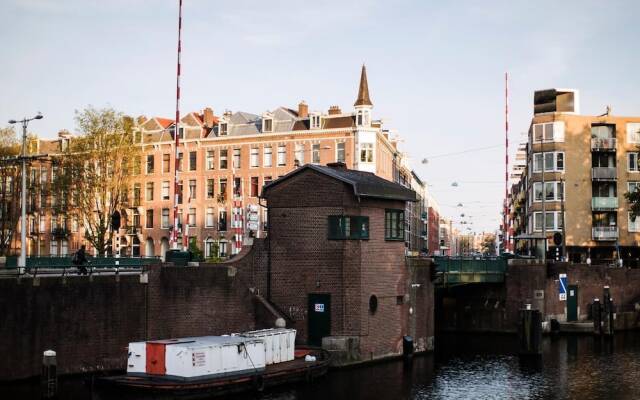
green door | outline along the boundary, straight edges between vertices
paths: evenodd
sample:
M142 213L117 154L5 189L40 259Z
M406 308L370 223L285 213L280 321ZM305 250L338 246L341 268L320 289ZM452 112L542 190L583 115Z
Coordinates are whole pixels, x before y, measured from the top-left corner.
M331 306L331 298L330 294L308 294L308 345L321 346L323 337L330 336L331 328Z
M568 285L567 292L567 321L577 321L578 319L578 285Z

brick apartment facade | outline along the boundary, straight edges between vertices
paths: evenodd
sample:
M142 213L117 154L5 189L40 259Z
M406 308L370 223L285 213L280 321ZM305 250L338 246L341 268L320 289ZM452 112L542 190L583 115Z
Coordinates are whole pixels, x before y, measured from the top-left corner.
M404 229L401 222L407 201L415 201L416 196L414 192L399 185L384 180L370 173L346 169L344 165L332 164L328 166L307 165L264 187L263 197L267 200L270 224L267 240L270 255L267 294L270 301L294 319L299 339L312 344L320 344L323 336L356 338L359 355L364 359L372 359L401 353L402 335L412 335L424 351L431 335L428 331L426 301L433 294L425 292L432 289L428 271L416 278L405 261ZM424 317L424 321L411 325L412 314Z
M372 117L373 104L370 99L366 71L363 65L357 98L352 110L344 111L333 105L326 113L311 111L304 101L295 110L283 107L259 115L242 112L225 112L217 117L211 109L185 114L180 123L180 164L179 179L181 190L178 215L180 227L188 224L188 238L203 250L205 257L218 256L225 257L239 252L241 243L251 237L264 237L268 223L266 211L260 204L258 196L264 185L307 163L321 165L333 162L344 162L348 168L370 172L386 179L400 182L407 187L412 187L411 172L406 165L404 154L397 149L397 139L377 120ZM120 231L120 252L132 256L160 256L169 249L173 219L175 147L174 141L175 123L169 119L157 117L148 119L140 117L134 137L142 149L139 174L132 177L129 202L134 206L120 211L126 221ZM46 189L38 191L34 187L29 199L28 255L68 255L87 242L83 240L83 229L77 221L68 221L63 213L54 211ZM425 247L423 234L426 230L422 212L420 208L410 214L415 221L408 222L407 248L418 251ZM73 136L61 131L58 139L51 141L41 140L34 143L32 152L56 156ZM32 166L30 178L41 183L44 189L51 184L53 169L49 163ZM242 213L241 242L233 228L233 220L238 213ZM12 247L16 253L20 247L19 235L13 235Z

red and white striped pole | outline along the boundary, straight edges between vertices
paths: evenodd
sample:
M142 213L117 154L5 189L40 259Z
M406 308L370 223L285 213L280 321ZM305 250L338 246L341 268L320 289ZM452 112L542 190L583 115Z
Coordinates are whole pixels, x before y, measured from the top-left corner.
M509 174L508 170L509 162L508 150L509 146L508 134L509 130L508 115L508 72L505 72L505 191L504 214L504 230L503 234L504 246L505 251L509 251L507 247L509 242L508 234L509 236L509 220L508 197L509 189L508 191Z
M178 244L178 214L179 176L178 172L179 168L179 133L180 113L179 109L180 101L180 86L181 64L181 39L182 17L182 0L179 0L178 40L177 51L177 68L176 91L176 111L174 135L175 147L174 192L174 220L172 236L172 248L177 250Z

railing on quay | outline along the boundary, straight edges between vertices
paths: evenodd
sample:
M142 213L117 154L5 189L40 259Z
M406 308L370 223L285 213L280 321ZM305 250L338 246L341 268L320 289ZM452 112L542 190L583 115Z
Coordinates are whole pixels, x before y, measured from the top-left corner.
M504 277L507 267L507 259L500 257L485 257L481 258L465 257L435 257L436 270L443 277L442 282L445 286L470 283L498 283L504 281Z
M28 274L33 276L42 275L60 275L64 276L68 274L79 273L80 267L72 263L73 255L66 256L35 256L27 257L26 262L26 268L17 268L17 256L6 256L5 272L15 272L11 275L23 275ZM83 265L89 275L107 273L111 273L144 272L148 266L161 262L161 257L87 257L87 262Z

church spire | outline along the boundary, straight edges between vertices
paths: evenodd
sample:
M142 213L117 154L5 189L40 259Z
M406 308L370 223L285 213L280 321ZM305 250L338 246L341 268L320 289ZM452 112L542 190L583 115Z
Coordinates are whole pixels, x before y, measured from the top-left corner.
M365 65L363 63L361 74L358 96L353 106L372 106L372 103L369 97L369 92Z

